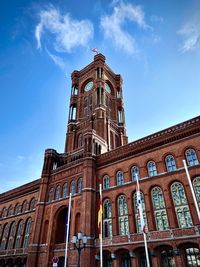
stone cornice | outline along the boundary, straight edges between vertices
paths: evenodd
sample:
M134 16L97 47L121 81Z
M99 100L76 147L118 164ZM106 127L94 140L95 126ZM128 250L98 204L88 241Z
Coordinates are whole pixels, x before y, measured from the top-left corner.
M157 148L163 145L171 143L196 134L200 133L200 116L199 116L189 120L168 128L145 137L125 145L103 154L97 157L97 166L101 166L105 164L107 164L116 160L118 160L122 159L131 155L136 155L143 152L156 148Z

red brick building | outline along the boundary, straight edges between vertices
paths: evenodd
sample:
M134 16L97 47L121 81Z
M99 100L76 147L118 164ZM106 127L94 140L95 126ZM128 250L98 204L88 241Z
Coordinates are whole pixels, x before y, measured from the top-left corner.
M72 86L65 152L59 153L52 149L45 150L44 163L41 178L30 183L4 193L0 195L0 266L52 267L52 257L59 257L59 267L64 266L65 234L65 223L70 191L72 195L72 200L68 267L77 266L77 250L73 250L71 239L79 230L88 237L87 245L81 254L81 266L99 266L99 243L97 229L97 201L99 184L103 184L103 249L104 267L138 267L146 266L143 239L135 201L135 184L134 180L136 173L139 175L144 214L146 225L149 255L152 266L177 267L200 266L200 255L199 251L200 237L200 225L189 186L183 166L183 159L186 160L198 202L200 205L200 117L197 117L128 144L126 133L122 91L122 77L114 73L105 62L105 57L99 54L94 57L94 61L80 71L73 71L72 76Z

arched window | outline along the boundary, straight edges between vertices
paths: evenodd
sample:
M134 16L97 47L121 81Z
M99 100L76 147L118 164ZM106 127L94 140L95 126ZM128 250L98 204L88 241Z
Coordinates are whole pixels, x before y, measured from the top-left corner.
M15 233L15 222L12 222L10 227L10 231L9 232L7 245L6 250L9 250L13 248L14 237Z
M187 201L184 189L182 184L178 182L174 182L171 186L171 191L173 199L175 209L177 218L179 225L180 228L184 228L189 227L193 225Z
M119 230L119 234L122 235L128 235L129 233L129 228L128 213L128 209L126 199L124 195L122 195L118 197L118 214Z
M53 194L54 196L54 189L52 187L49 192L49 198L48 202L52 202L53 200L53 196L54 198Z
M61 188L59 184L56 188L56 194L55 199L58 200L60 199L60 193L61 189L60 191Z
M142 231L140 219L139 213L137 205L137 192L135 192L133 196L134 205L135 215L135 219L137 228L137 232L140 233L142 233ZM146 215L145 206L144 198L144 194L140 191L142 205L143 215L144 221L146 228L146 232L148 229L147 219Z
M35 198L32 198L30 204L29 210L32 211L35 209Z
M19 212L19 204L17 203L14 209L14 215L17 215Z
M63 186L63 190L62 197L65 198L67 197L67 193L69 193L67 191L68 187L67 189L67 184L66 182Z
M72 197L75 193L75 182L73 179L70 186L70 190Z
M103 189L108 189L110 186L110 180L108 175L107 175L103 177Z
M122 171L118 171L117 174L117 185L123 185L124 183L124 179L123 172Z
M200 177L195 177L197 178L193 179L193 185L196 197L199 207L200 207Z
M71 105L70 110L70 120L76 120L76 112L77 110L76 105Z
M154 213L156 224L157 230L160 231L164 230L169 228L168 219L166 211L165 204L162 192L160 187L154 187L151 192L152 199L154 211Z
M196 153L194 149L188 149L185 153L188 165L191 166L197 165L198 163L198 161Z
M80 194L82 191L82 185L83 183L82 178L79 178L78 183L78 193Z
M156 176L157 175L157 171L155 162L153 161L149 161L147 165L149 177Z
M104 237L111 237L112 235L112 212L111 203L109 199L108 199L104 201L103 206L103 229Z
M14 248L17 249L21 247L21 242L23 227L23 222L21 219L18 224L17 230L16 233L15 243Z
M187 266L193 267L193 266L195 267L200 266L200 252L198 248L191 247L186 249L185 250L185 254L187 261Z
M31 223L31 218L29 218L26 222L24 234L23 241L23 248L26 248L28 246L29 240L30 231Z
M1 217L2 218L6 217L6 210L5 206L2 210Z
M139 168L137 166L133 166L131 169L131 173L132 181L135 182L136 180L136 175L138 175L138 180L139 178Z
M21 213L22 212L23 214L26 210L27 203L26 200L25 200L22 205Z
M168 155L165 159L165 161L168 173L169 172L171 172L176 170L176 165L174 157L172 155Z
M5 250L6 245L6 241L8 232L8 223L4 225L1 238L0 243L0 250Z
M10 205L8 209L8 211L7 216L11 216L12 214L12 206Z
M78 147L82 147L83 143L83 139L82 134L79 134L78 137Z

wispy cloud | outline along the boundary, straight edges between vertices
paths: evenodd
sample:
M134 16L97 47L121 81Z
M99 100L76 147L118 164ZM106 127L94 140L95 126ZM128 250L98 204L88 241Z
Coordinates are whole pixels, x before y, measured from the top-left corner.
M113 13L110 15L106 15L101 18L101 27L103 30L104 34L106 38L112 40L114 44L117 48L122 49L127 52L131 54L137 53L138 51L137 45L135 40L133 36L127 31L123 28L124 22L129 21L136 24L139 28L143 29L147 29L150 28L147 24L145 20L145 15L143 10L141 6L135 5L128 3L124 3L120 1L115 1L112 3L117 5L115 7L114 5Z
M54 54L50 53L48 49L46 47L46 51L49 56L57 66L58 66L64 71L66 71L66 64L62 58Z
M182 36L183 41L180 49L183 53L191 51L200 51L200 16L197 16L184 24L178 32L178 34Z
M86 46L93 35L93 27L92 23L88 20L76 20L71 18L69 14L62 15L61 12L52 5L49 8L40 12L40 21L35 29L35 37L37 41L38 48L42 48L42 36L47 32L51 34L55 38L53 43L56 51L61 52L70 52L74 47L81 46Z

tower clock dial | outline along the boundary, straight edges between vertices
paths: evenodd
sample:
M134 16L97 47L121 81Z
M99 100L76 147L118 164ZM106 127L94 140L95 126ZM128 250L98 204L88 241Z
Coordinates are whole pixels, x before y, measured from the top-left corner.
M87 92L93 88L93 82L91 81L87 83L84 88L84 91Z

